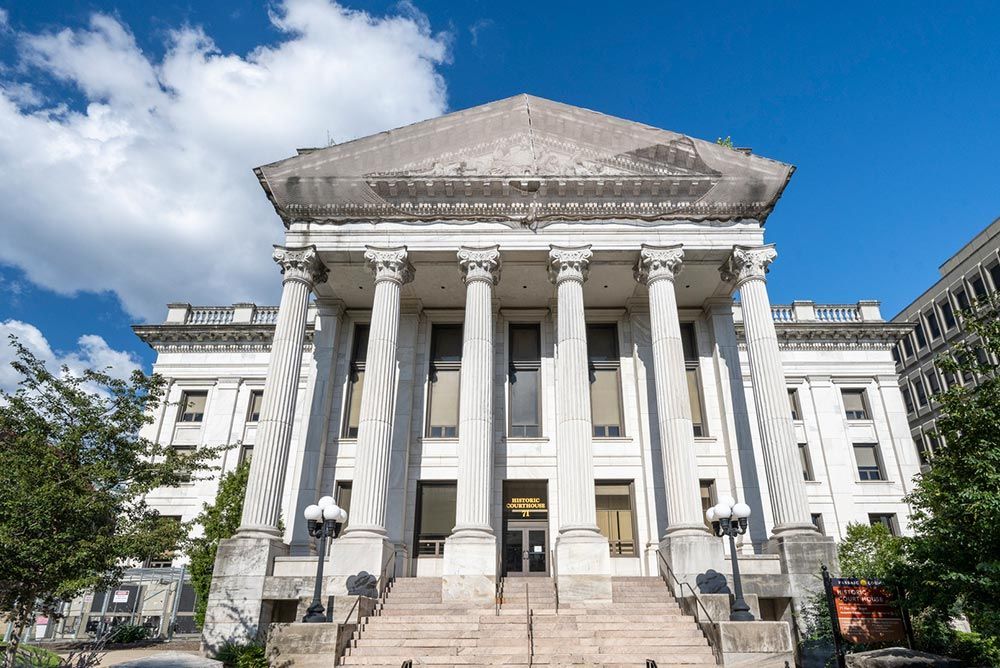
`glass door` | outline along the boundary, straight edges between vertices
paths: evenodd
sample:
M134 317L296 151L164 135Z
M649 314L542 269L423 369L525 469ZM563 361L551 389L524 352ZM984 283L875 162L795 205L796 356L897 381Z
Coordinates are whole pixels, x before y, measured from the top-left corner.
M548 574L548 557L547 522L521 522L509 521L504 536L504 561L505 571L508 576L544 576Z

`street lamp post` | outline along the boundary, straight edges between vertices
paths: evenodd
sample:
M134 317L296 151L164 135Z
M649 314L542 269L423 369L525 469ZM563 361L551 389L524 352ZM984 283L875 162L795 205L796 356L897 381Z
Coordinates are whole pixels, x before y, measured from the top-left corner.
M718 537L728 536L731 550L735 599L731 607L730 621L754 621L755 619L743 597L741 578L738 563L738 558L735 540L736 536L745 534L748 527L748 519L751 513L750 507L744 503L736 503L732 497L725 497L718 504L706 510L706 516L712 526L714 532Z
M327 537L338 538L348 513L336 505L333 498L329 496L324 496L314 505L309 505L304 509L303 514L308 524L308 534L317 539L317 547L318 559L313 600L302 621L308 623L322 623L328 620L321 600L326 541Z

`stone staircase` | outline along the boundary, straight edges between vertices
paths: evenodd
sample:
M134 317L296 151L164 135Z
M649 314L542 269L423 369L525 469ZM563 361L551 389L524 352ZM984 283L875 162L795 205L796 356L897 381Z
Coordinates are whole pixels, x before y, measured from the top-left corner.
M342 661L342 665L400 667L405 660L412 660L414 668L421 665L446 666L602 666L610 668L644 668L648 659L654 659L659 667L717 665L712 651L694 619L683 614L678 604L659 577L614 577L612 604L558 604L554 582L548 578L507 578L499 616L494 605L472 605L441 602L441 578L397 578L383 606L353 635ZM532 640L528 635L526 594L531 611Z

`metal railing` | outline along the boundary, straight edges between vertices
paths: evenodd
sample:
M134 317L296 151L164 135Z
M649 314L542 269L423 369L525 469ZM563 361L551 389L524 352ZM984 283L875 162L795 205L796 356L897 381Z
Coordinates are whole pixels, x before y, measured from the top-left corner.
M440 538L424 539L418 539L417 544L417 557L443 557L446 540L445 536Z
M496 557L496 564L495 571L496 575L495 584L495 615L499 617L503 600L504 584L505 584L502 567L503 562L502 561L499 552Z
M528 642L528 665L529 667L533 665L533 627L529 596L529 587L527 582L525 582L525 595L526 617L526 626Z
M550 550L551 579L552 580L555 598L555 610L557 615L559 611L559 594L557 574L556 565L555 554L554 550Z
M704 614L707 622L698 620L697 610L685 610L685 613L694 616L705 637L718 663L722 662L721 648L717 635L717 628L713 619L697 593L691 585L678 579L663 556L661 551L657 549L656 553L658 558L660 574L666 585L671 589L670 583L671 579L680 593L679 599L682 607L686 608L690 605L683 593L685 587L689 590L696 605Z
M364 617L380 615L386 599L396 576L396 555L395 550L383 564L378 578L375 585L377 595L375 599L362 595L358 595L341 624L346 625L350 623L352 616L356 615L355 622L354 638L348 642L344 649L344 654L336 656L334 665L343 665L342 661L349 648L355 646L363 629L361 599L366 598L374 601L372 608ZM392 566L391 577L388 569L390 562ZM328 616L328 621L332 613L332 609Z

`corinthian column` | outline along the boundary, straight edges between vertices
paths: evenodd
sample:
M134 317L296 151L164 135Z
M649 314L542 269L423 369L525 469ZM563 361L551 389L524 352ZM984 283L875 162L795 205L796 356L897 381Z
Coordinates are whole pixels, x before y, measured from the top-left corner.
M283 278L281 300L272 344L260 418L245 498L239 535L272 538L281 536L278 527L302 362L309 295L315 284L325 282L327 274L314 246L296 248L274 246L273 258L281 267Z
M648 287L652 347L660 443L666 487L667 534L688 533L708 535L702 516L691 412L675 290L674 279L682 267L683 251L680 245L665 247L643 245L635 271L636 279Z
M492 305L493 287L499 281L500 269L499 246L486 248L459 248L458 257L464 280L467 286L460 385L458 477L457 486L456 526L446 542L443 569L443 593L445 598L487 600L495 594L494 586L496 539L490 523L493 475L493 366L494 362Z
M607 538L601 535L596 524L596 507L593 465L592 426L586 328L583 299L583 285L587 277L592 252L590 245L578 247L549 247L549 277L557 288L557 352L556 379L557 405L557 466L559 529L556 545L556 567L561 597L566 600L609 599L611 567Z
M395 550L387 535L386 520L389 470L393 420L395 410L397 337L399 328L401 287L412 280L414 272L405 247L385 248L366 246L365 259L374 277L375 286L366 360L365 384L361 401L356 449L350 524L343 537L334 543L332 574L343 575L364 570L378 577L385 558Z
M794 429L788 407L787 388L766 286L766 272L777 254L772 244L758 247L735 246L732 254L720 270L723 280L734 284L734 289L740 293L752 388L760 433L766 475L774 518L774 535L789 533L816 533L811 521L806 490L802 476Z

